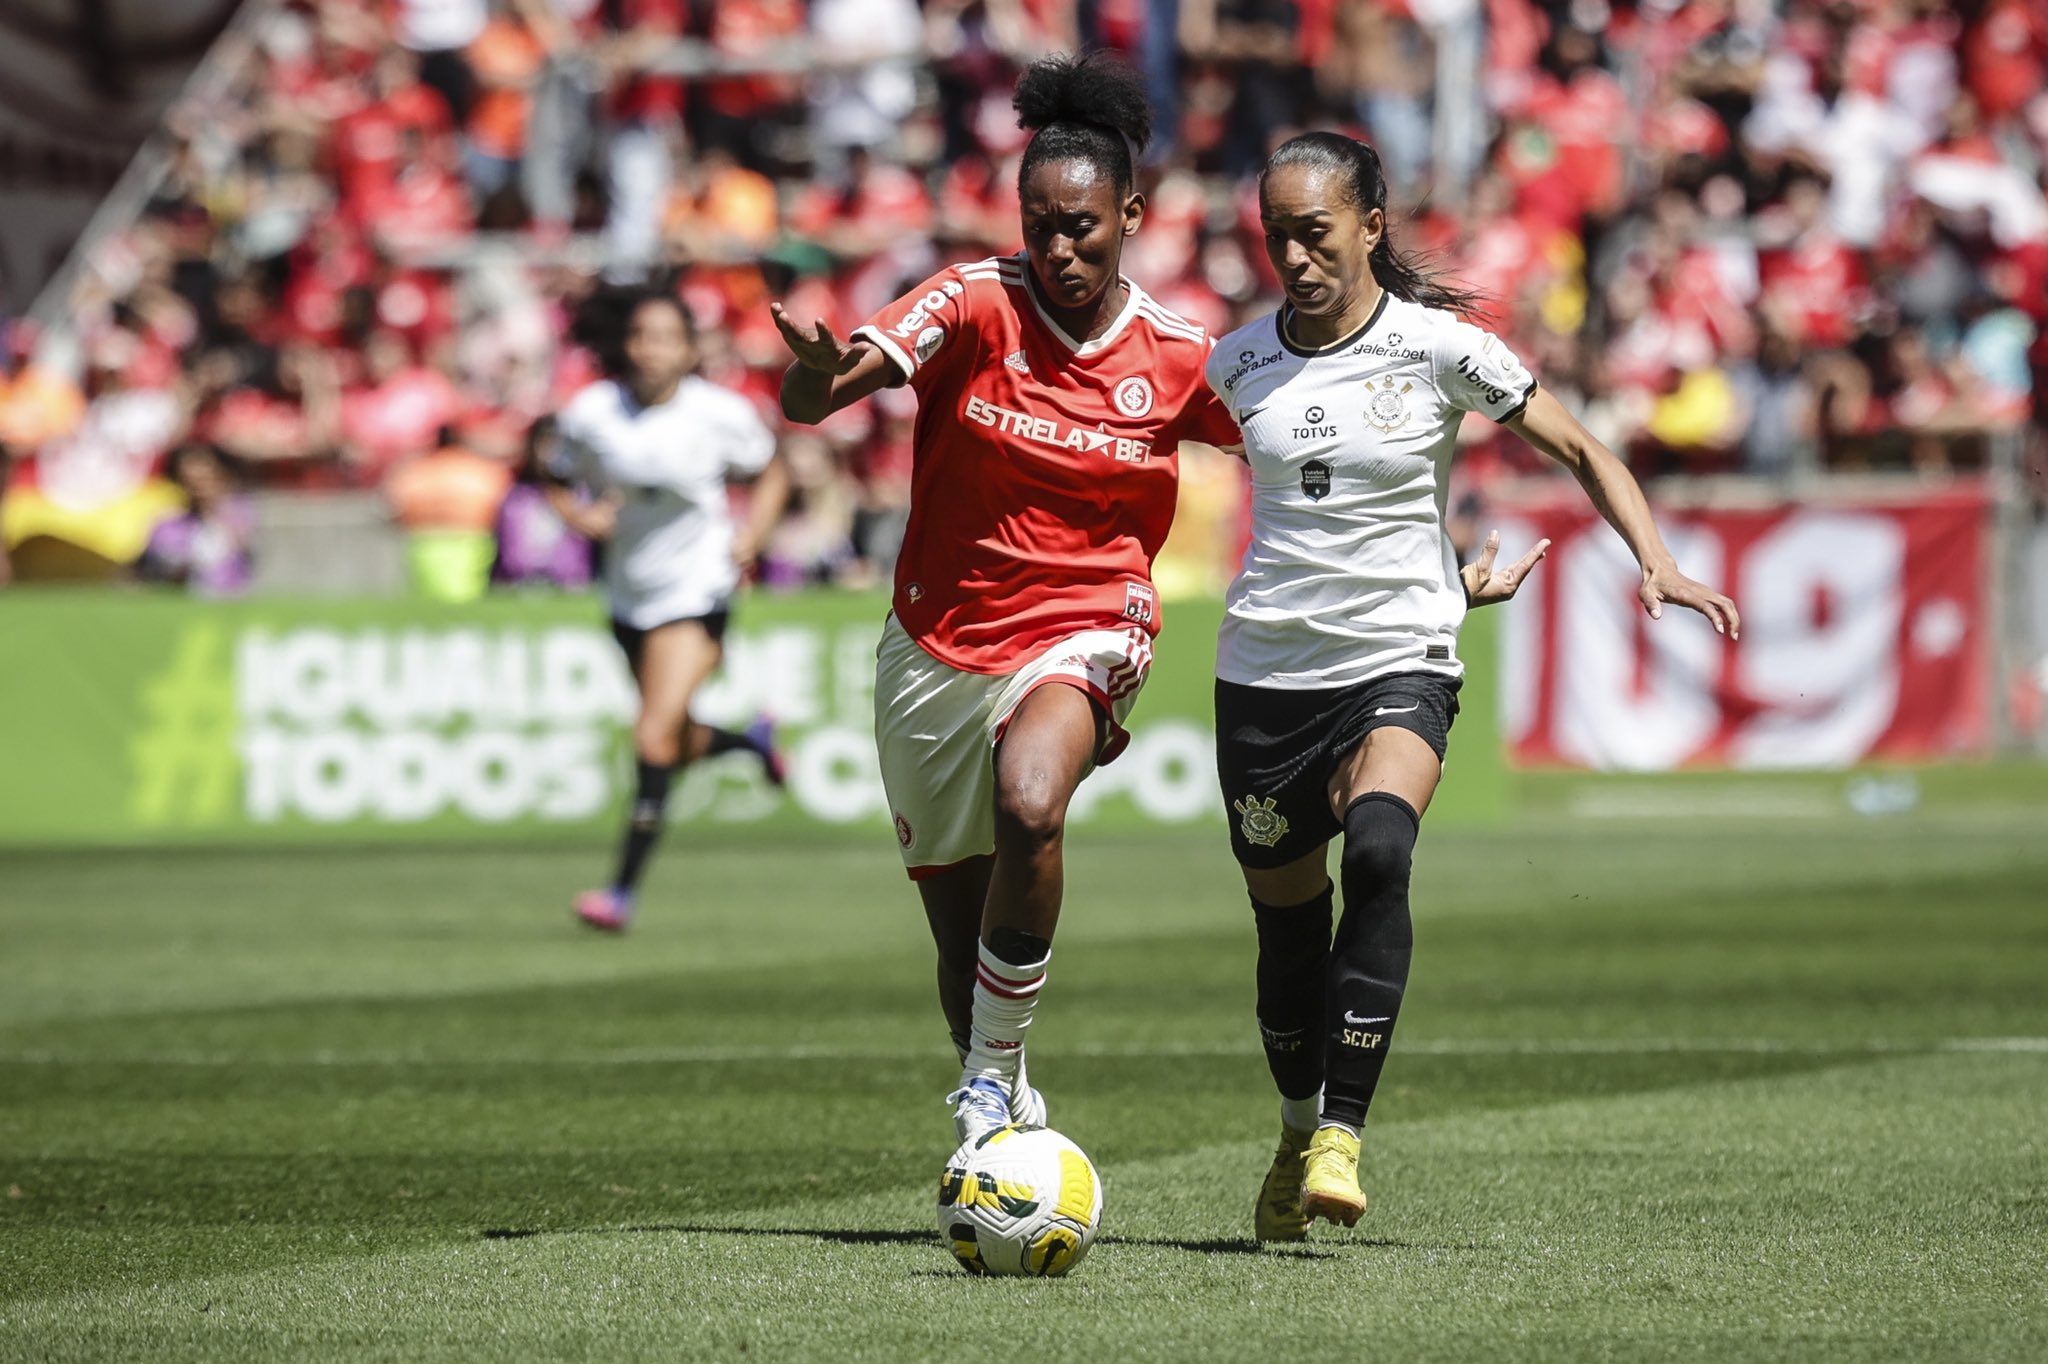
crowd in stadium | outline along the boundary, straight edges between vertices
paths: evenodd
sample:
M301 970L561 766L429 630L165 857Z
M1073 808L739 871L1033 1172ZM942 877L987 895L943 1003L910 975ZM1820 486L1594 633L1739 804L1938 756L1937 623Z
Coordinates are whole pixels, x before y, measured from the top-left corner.
M226 593L248 579L234 486L383 488L404 525L495 528L501 576L577 581L589 555L558 552L530 483L539 424L593 373L573 334L579 303L606 280L673 279L700 323L707 374L756 398L767 416L787 357L766 302L846 328L938 263L1016 250L1014 75L1036 53L1086 44L1121 48L1147 76L1163 127L1147 174L1150 209L1126 268L1160 300L1218 334L1275 303L1257 216L1256 171L1270 146L1304 125L1349 129L1379 146L1400 201L1394 235L1493 299L1490 323L1640 473L1914 468L1935 476L1983 462L1989 441L2030 427L2048 369L2048 9L2023 0L997 0L296 0L259 23L228 95L171 110L169 171L133 225L100 245L66 309L78 328L74 364L55 363L34 327L13 325L0 378L0 444L12 457L11 494L72 525L174 474L192 500L149 540L142 567ZM912 398L902 390L783 441L799 495L765 565L771 581L871 581L888 571L906 500ZM1476 484L1529 467L1475 420L1464 474Z

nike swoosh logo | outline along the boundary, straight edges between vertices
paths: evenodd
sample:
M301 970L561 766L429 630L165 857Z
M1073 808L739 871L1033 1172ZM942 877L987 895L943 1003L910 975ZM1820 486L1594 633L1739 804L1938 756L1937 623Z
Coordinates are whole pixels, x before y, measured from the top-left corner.
M1393 714L1404 714L1419 710L1419 702L1403 708L1379 707L1374 713L1375 717Z
M1355 1025L1386 1022L1390 1020L1390 1016L1380 1016L1367 1018L1355 1016L1347 1010L1344 1014L1345 1021Z
M1248 422L1263 412L1266 408L1262 407L1242 413L1238 419L1240 424Z

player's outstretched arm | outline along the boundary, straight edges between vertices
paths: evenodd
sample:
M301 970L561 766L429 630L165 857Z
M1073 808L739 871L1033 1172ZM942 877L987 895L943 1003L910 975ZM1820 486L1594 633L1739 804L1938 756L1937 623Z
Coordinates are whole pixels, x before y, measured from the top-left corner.
M747 517L735 533L733 556L736 565L744 571L752 571L786 510L793 490L793 482L785 459L779 450L751 483Z
M1596 508L1624 540L1643 570L1638 597L1652 619L1661 618L1662 605L1668 601L1697 611L1709 618L1718 632L1739 639L1740 617L1733 601L1724 594L1681 573L1657 529L1639 485L1623 463L1587 431L1547 390L1538 388L1522 413L1506 424L1538 451L1567 467L1585 490Z
M894 369L879 349L862 341L840 341L822 319L811 328L801 328L792 321L778 303L770 303L772 319L796 358L784 375L780 393L781 411L789 421L811 425L888 385Z

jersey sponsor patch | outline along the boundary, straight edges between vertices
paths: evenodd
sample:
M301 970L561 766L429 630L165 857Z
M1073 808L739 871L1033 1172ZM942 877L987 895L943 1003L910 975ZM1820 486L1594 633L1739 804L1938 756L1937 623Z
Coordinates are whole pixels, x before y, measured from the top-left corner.
M1507 392L1499 375L1490 371L1473 356L1464 356L1457 361L1456 369L1472 384L1476 394L1488 403L1497 404L1505 399Z
M1276 351L1261 355L1257 350L1245 349L1239 353L1237 365L1224 377L1223 388L1234 389L1247 375L1277 363L1282 359L1284 352Z
M1328 463L1318 459L1309 461L1302 466L1300 478L1302 490L1311 501L1320 501L1330 493L1332 485L1332 469Z
M1149 382L1141 376L1132 376L1121 381L1114 390L1114 399L1119 410L1129 417L1138 418L1148 415L1154 404L1154 392Z
M912 310L893 326L889 328L890 334L900 340L905 340L917 333L930 321L931 314L944 307L949 299L964 293L964 286L957 280L948 279L919 298Z
M1004 434L1051 447L1101 454L1125 463L1142 463L1152 456L1152 447L1144 441L1118 436L1103 430L1090 431L1083 427L999 406L976 395L969 395L963 409L962 417L981 426L994 428Z
M918 364L922 365L927 362L938 352L947 337L944 330L937 326L930 326L920 333L915 346L915 357Z
M1429 352L1422 347L1406 345L1403 333L1394 332L1387 335L1383 342L1369 337L1352 348L1351 355L1371 355L1413 362L1427 360Z
M1457 372L1473 387L1474 395L1487 404L1497 406L1512 397L1519 397L1532 380L1526 368L1491 335L1486 334L1476 353L1461 356L1456 365Z
M1333 424L1327 424L1327 410L1318 405L1307 408L1303 415L1304 424L1293 428L1293 438L1302 441L1331 439L1337 435L1337 427Z

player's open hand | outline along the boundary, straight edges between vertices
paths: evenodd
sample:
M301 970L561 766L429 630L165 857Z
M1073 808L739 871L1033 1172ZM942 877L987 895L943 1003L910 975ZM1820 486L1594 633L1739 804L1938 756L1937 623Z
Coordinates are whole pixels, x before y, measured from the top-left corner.
M770 303L770 309L774 322L799 363L809 369L830 375L841 375L850 372L859 361L860 351L836 338L827 324L820 318L810 330L797 327L778 303Z
M609 540L615 529L621 499L615 492L600 498L581 502L564 513L564 520L576 533L587 539L600 542Z
M1503 568L1495 568L1495 562L1500 543L1499 531L1489 531L1480 553L1473 562L1462 567L1460 573L1469 606L1476 607L1510 600L1533 569L1545 556L1551 543L1547 538L1541 540L1519 560Z
M1728 596L1684 575L1671 563L1643 569L1639 599L1652 619L1661 619L1662 605L1667 602L1695 610L1708 618L1718 633L1739 640L1740 618L1736 606Z

